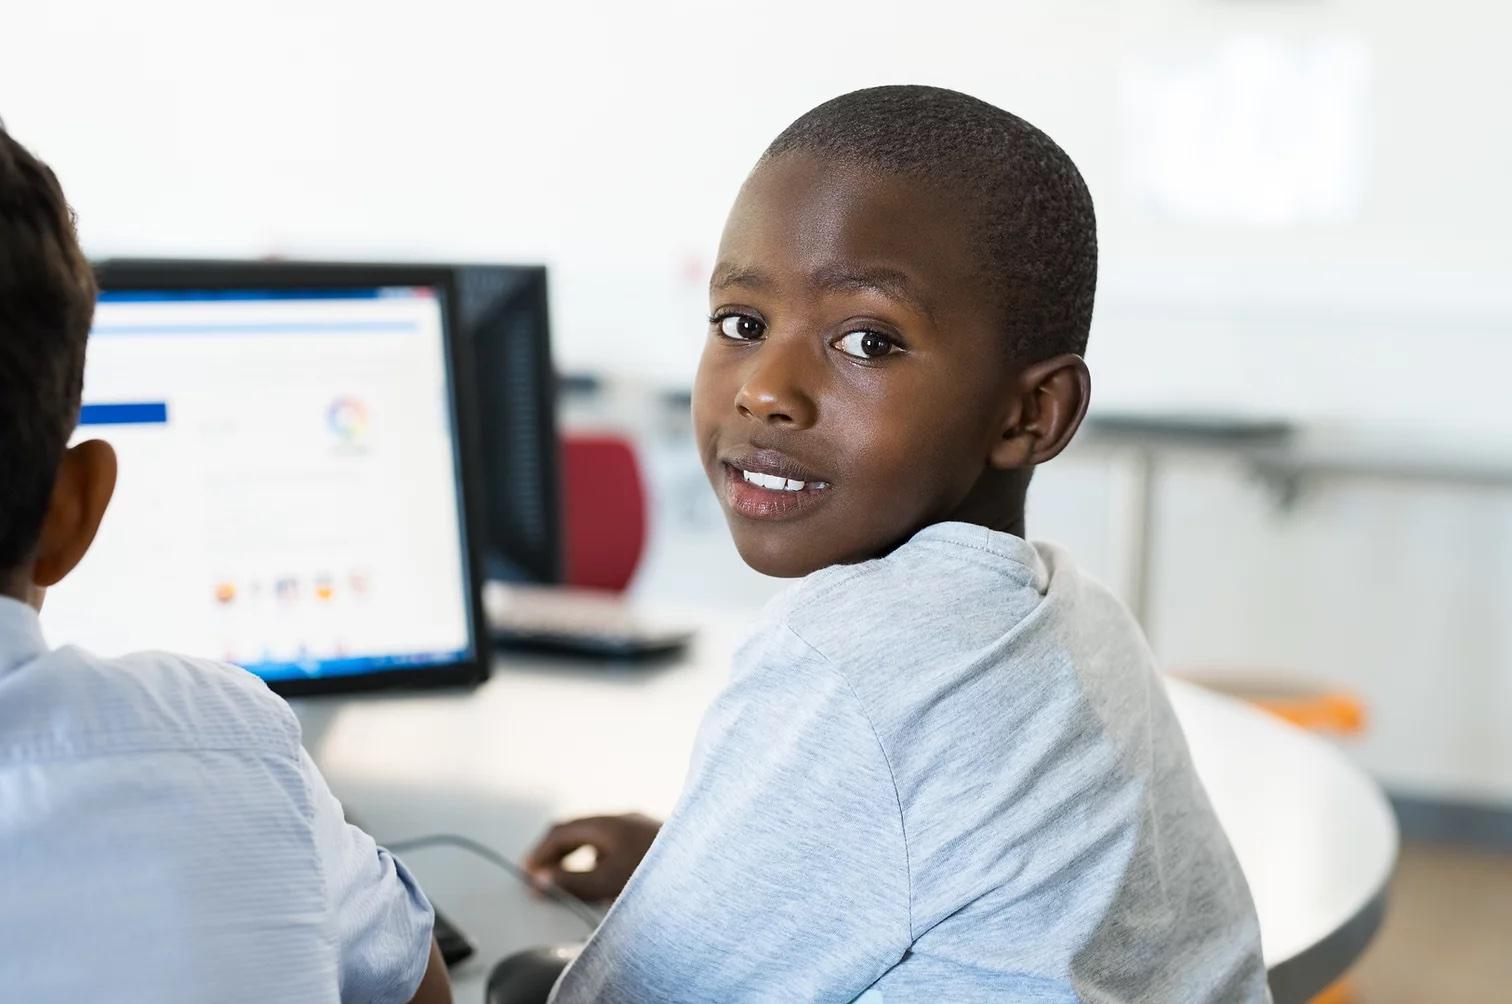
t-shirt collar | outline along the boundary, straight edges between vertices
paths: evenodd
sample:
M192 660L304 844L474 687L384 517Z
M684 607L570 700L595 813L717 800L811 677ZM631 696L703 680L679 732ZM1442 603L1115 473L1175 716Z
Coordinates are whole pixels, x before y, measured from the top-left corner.
M1021 565L1028 570L1030 581L1038 592L1044 593L1048 587L1050 574L1043 557L1031 542L1015 535L974 524L956 521L948 521L929 525L918 531L911 540L945 542L965 546L990 553Z

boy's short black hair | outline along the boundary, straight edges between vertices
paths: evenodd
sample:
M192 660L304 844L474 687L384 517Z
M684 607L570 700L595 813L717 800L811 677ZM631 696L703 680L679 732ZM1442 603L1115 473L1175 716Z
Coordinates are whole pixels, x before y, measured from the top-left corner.
M10 137L0 123L0 571L12 571L30 556L41 528L62 453L77 422L81 396L85 346L95 306L96 282L77 240L73 217L53 172Z
M1091 322L1097 271L1096 225L1091 195L1071 158L1048 136L1021 118L966 94L942 88L914 85L890 85L854 91L821 104L794 121L767 147L763 160L792 151L810 152L863 167L915 176L963 199L977 222L971 237L981 258L983 287L1004 311L1009 347L1016 361L1035 361L1063 353L1084 354Z

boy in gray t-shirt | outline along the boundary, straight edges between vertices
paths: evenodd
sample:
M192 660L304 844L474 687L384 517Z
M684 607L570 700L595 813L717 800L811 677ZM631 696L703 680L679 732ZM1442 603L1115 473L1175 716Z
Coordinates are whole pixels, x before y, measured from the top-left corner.
M805 577L772 605L735 658L733 681L706 715L681 801L662 828L642 817L574 821L552 830L529 860L542 879L588 895L612 896L639 862L602 926L558 983L554 1001L1070 1001L1247 1002L1267 999L1256 916L1243 876L1207 801L1139 630L1119 603L1057 549L1024 540L1024 496L1033 467L1058 455L1077 430L1090 396L1085 351L1096 278L1096 237L1091 199L1071 160L1042 132L1006 112L951 90L887 86L841 96L800 117L772 143L743 187L728 220L710 287L714 310L693 399L697 444L744 560L767 574ZM594 872L564 872L560 858L585 843L600 852Z

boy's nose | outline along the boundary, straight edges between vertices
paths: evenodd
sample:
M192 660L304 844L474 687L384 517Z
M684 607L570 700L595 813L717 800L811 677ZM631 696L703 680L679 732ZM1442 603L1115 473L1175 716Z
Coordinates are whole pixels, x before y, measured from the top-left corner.
M756 354L757 358L736 396L735 405L741 415L769 425L778 425L796 428L809 428L817 420L817 407L812 393L806 389L804 378L805 360L798 358L801 353L784 350L768 341Z

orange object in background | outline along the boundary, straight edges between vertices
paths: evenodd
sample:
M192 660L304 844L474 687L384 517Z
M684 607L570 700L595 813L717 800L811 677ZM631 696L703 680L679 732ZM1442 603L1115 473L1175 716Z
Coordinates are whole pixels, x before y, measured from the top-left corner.
M1267 679L1259 674L1238 675L1228 672L1202 672L1172 674L1187 681L1251 704L1306 730L1340 736L1358 735L1366 729L1367 718L1363 702L1358 696L1346 690L1323 687L1285 678Z
M1306 730L1344 735L1362 734L1365 727L1365 715L1362 702L1352 694L1341 692L1320 692L1315 694L1294 696L1257 696L1246 699L1255 705Z
M1349 985L1347 980L1340 980L1312 999L1309 1004L1353 1004L1355 997Z

